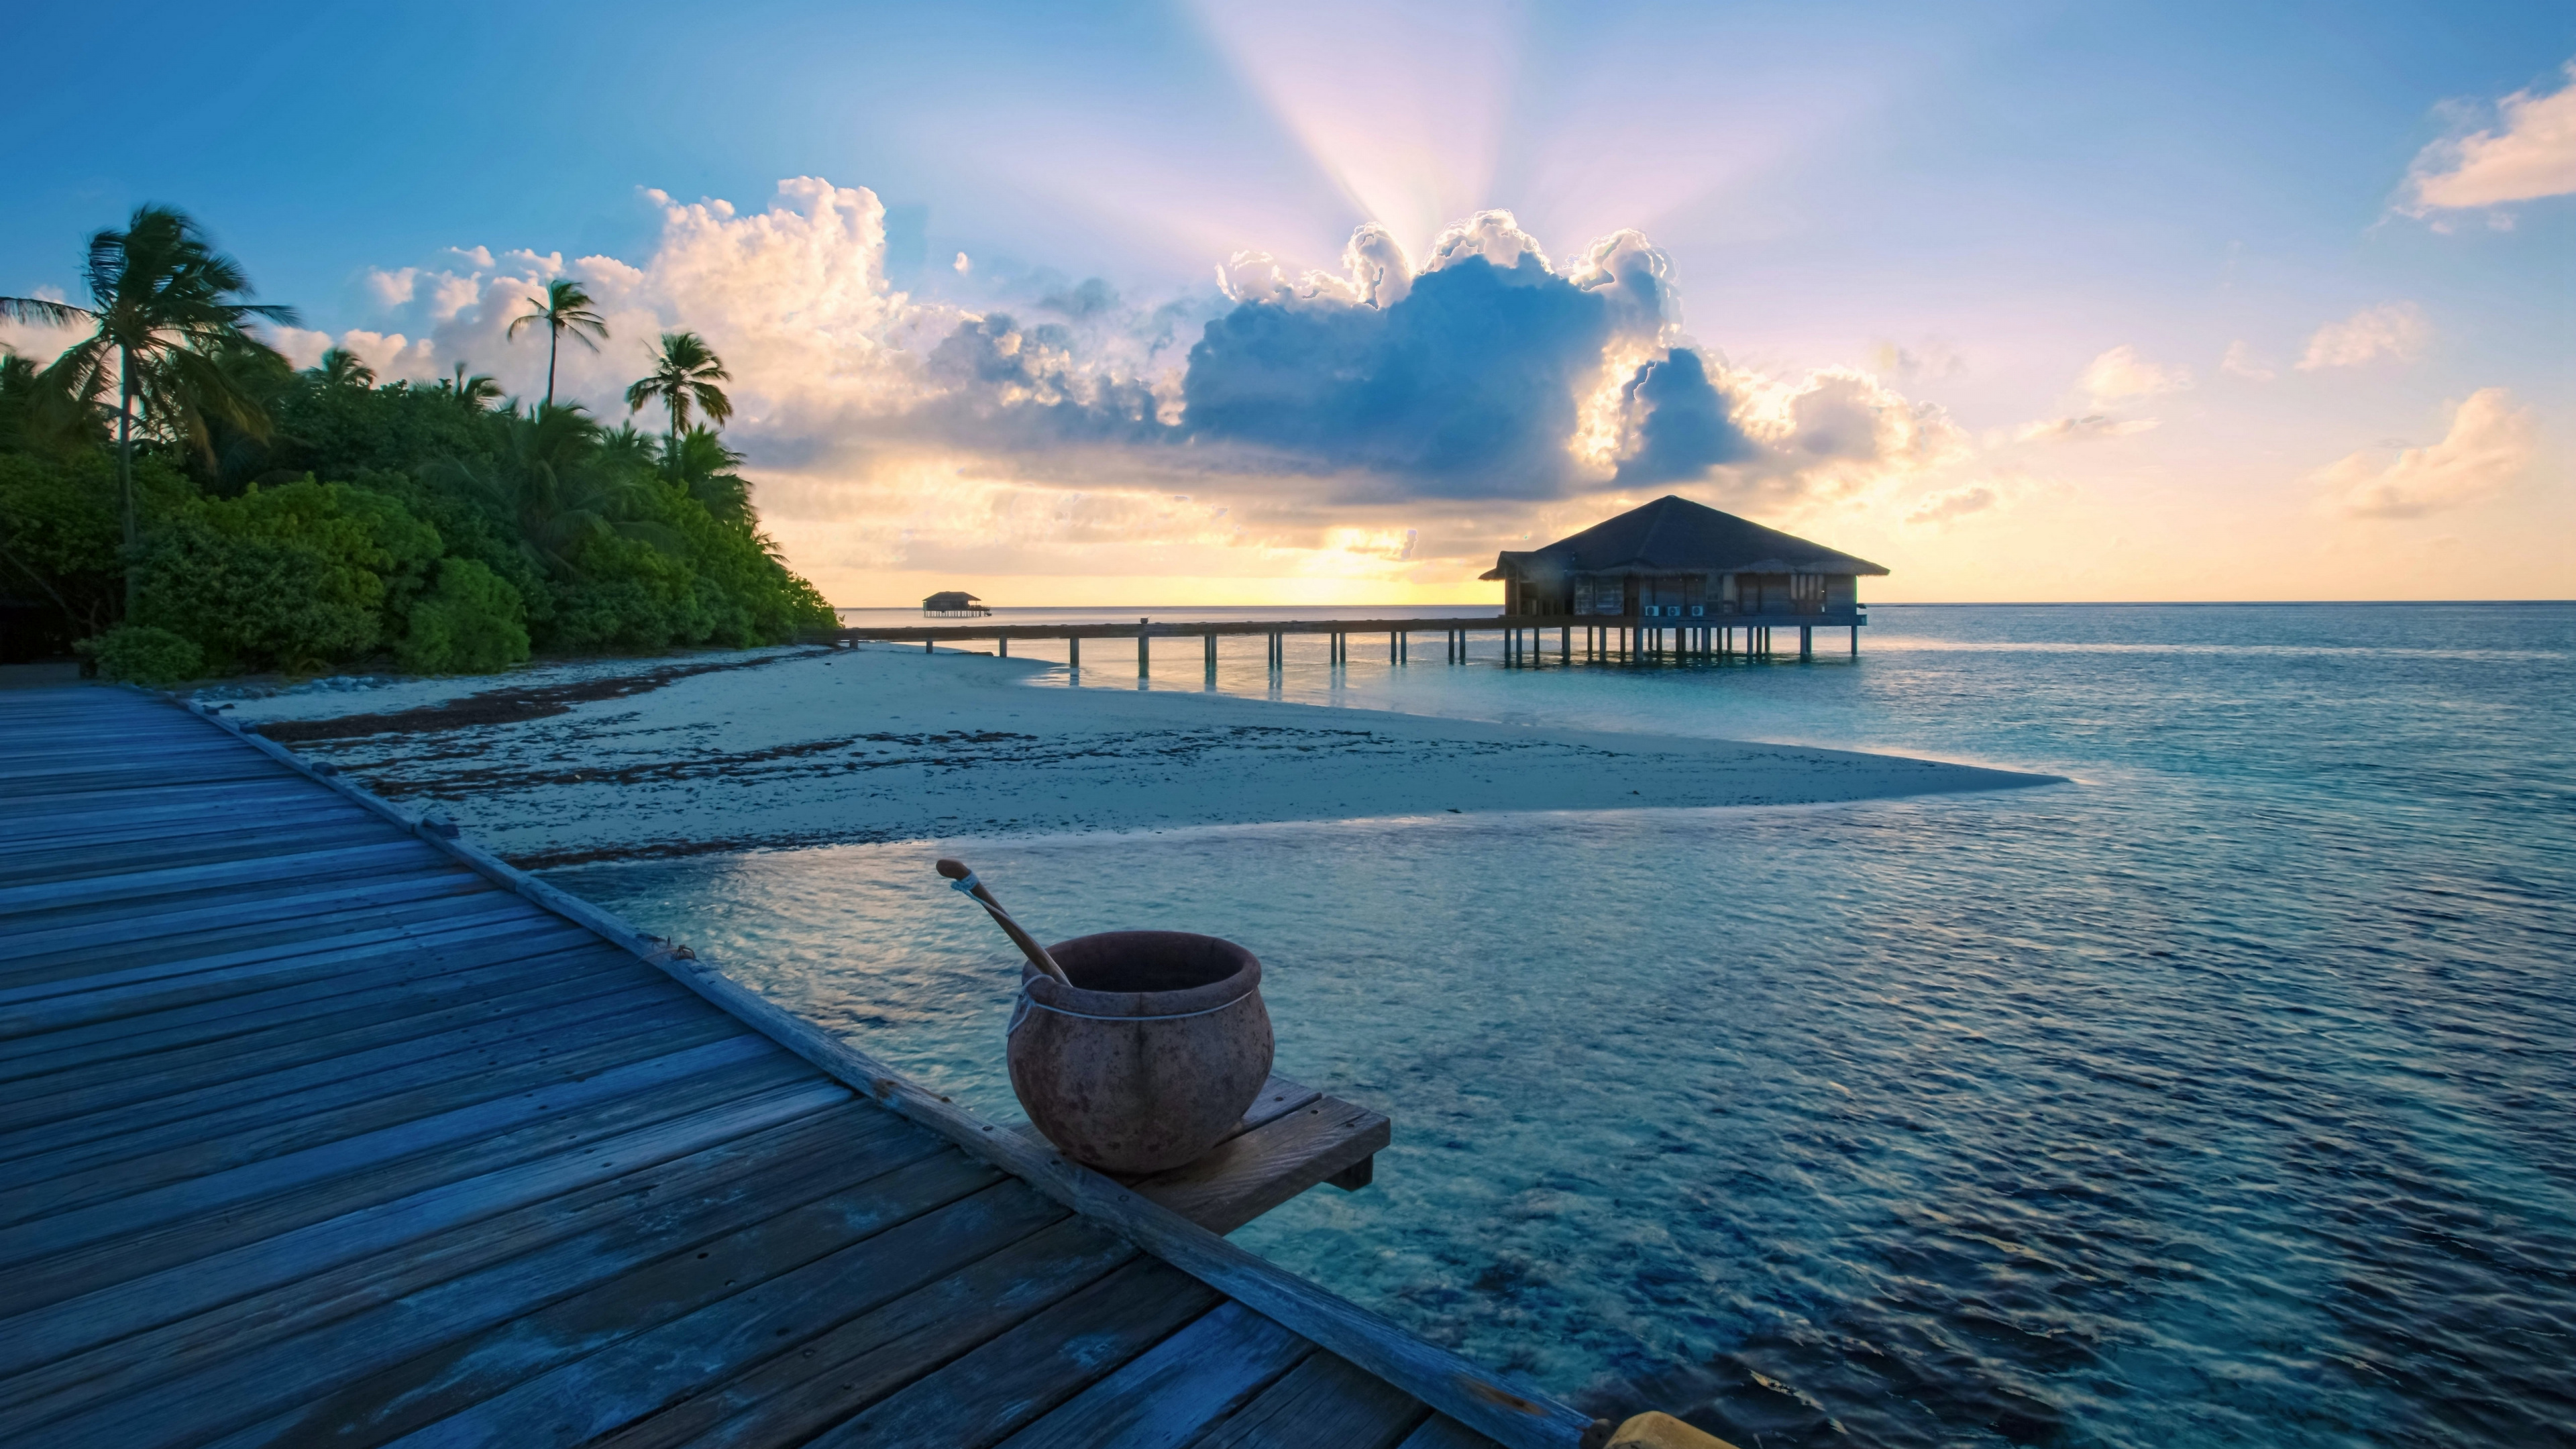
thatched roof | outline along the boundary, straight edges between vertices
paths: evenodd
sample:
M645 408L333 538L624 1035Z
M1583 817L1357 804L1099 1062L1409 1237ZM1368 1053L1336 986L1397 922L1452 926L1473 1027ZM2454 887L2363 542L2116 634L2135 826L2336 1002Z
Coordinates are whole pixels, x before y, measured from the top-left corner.
M1887 568L1674 495L1668 495L1536 550L1502 552L1495 569L1481 576L1485 580L1565 574L1799 573L1887 575Z
M963 609L981 601L978 597L962 591L945 591L925 597L922 607L927 610L950 610Z

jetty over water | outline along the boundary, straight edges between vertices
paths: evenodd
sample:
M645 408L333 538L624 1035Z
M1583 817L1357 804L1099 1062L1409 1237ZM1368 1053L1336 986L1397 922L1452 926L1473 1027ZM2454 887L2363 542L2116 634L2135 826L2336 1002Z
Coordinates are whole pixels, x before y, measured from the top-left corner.
M1386 1122L1278 1080L1246 1120L1230 1167L1186 1181L1119 1184L969 1113L632 926L498 862L437 818L415 819L268 741L132 691L78 686L0 694L0 1073L11 1107L0 1123L0 1443L113 1448L187 1444L1072 1446L1146 1444L1365 1449L1561 1449L1607 1430L1234 1247L1217 1234L1325 1177L1360 1183Z
M1756 662L1778 659L1787 645L1774 631L1794 630L1796 658L1812 659L1817 628L1847 628L1853 657L1867 612L1856 604L1829 609L1783 598L1776 607L1689 616L1635 615L1490 614L1452 617L1201 621L1140 618L1135 623L1064 623L846 627L814 637L831 643L919 643L927 653L941 644L960 646L989 641L1006 657L1014 641L1067 641L1071 666L1081 668L1083 641L1134 641L1138 676L1150 675L1154 640L1198 640L1205 669L1214 674L1222 638L1258 636L1266 640L1266 664L1275 672L1285 667L1290 638L1322 638L1332 667L1351 663L1353 641L1383 638L1388 663L1408 664L1415 635L1440 635L1447 664L1469 663L1484 639L1491 656L1508 666Z

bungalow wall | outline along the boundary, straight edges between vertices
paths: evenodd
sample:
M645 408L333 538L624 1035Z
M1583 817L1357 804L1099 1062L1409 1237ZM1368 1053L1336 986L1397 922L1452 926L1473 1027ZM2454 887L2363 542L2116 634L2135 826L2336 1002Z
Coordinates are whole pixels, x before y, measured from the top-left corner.
M1739 615L1815 614L1849 612L1857 607L1857 577L1852 575L1801 573L1643 574L1576 575L1554 590L1529 582L1510 582L1507 589L1506 612L1517 615L1571 614L1602 616L1700 618Z

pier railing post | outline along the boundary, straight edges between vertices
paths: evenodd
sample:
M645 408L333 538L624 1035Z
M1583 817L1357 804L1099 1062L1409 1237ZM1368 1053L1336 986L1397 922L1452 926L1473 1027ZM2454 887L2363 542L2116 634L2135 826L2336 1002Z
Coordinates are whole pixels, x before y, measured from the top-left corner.
M1137 670L1139 679L1149 677L1150 667L1149 638L1149 622L1140 617L1137 638Z

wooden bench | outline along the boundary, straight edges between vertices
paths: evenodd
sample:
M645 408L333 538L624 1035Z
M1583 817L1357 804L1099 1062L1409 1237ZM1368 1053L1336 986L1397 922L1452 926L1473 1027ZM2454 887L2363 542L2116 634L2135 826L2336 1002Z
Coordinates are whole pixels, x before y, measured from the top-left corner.
M1187 1165L1153 1174L1111 1176L1134 1191L1218 1234L1230 1232L1307 1190L1325 1183L1352 1192L1372 1182L1374 1154L1390 1144L1392 1123L1386 1116L1274 1074L1233 1132L1206 1155ZM1018 1129L1033 1141L1045 1142L1033 1125Z

